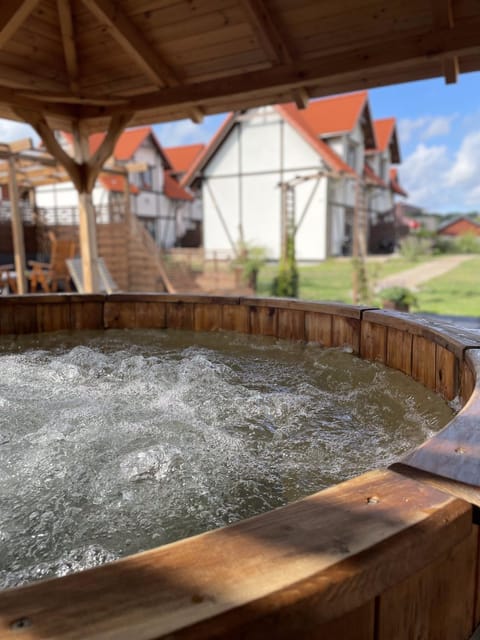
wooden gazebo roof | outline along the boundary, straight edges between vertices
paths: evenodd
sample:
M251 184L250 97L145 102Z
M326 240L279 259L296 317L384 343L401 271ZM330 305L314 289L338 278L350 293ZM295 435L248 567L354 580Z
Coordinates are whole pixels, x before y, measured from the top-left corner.
M0 11L0 117L26 120L25 109L43 114L52 128L71 129L73 121L84 121L89 131L107 129L111 115L130 112L130 124L159 122L184 117L200 120L203 115L262 104L295 100L300 106L310 97L442 75L454 82L459 71L480 70L480 3L466 0L345 0L334 2L303 0L2 0Z

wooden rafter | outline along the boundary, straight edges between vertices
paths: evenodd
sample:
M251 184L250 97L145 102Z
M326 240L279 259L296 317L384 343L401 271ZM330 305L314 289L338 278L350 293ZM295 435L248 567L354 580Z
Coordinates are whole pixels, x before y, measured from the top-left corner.
M439 29L453 29L455 24L454 20L452 0L431 0L433 18L434 26ZM459 65L458 56L446 56L442 62L443 68L443 73L447 84L452 84L457 82L459 71Z
M179 80L174 72L155 49L145 40L144 36L123 12L110 0L82 0L85 5L101 23L107 27L112 36L152 81L159 87L180 85Z
M1 4L0 21L0 48L3 48L7 42L11 39L38 4L39 0L2 0Z
M91 191L98 176L106 160L112 155L117 141L131 117L131 114L120 114L115 116L111 119L107 133L101 144L95 153L88 159L87 191Z
M83 177L79 165L66 152L61 146L57 140L53 131L42 114L21 109L15 110L22 120L29 123L37 132L48 150L52 155L68 173L77 190L81 191L83 187Z
M308 91L304 87L300 87L293 90L292 93L293 98L296 105L299 110L307 109L310 97Z
M78 79L78 75L79 71L75 41L72 13L71 0L57 0L57 7L60 25L65 61L70 81L70 87L73 93L77 93L79 88Z
M241 4L259 43L271 63L278 64L290 64L293 60L292 55L279 29L266 6L263 0L241 0Z
M178 108L225 98L239 101L241 96L254 96L261 92L291 90L298 87L317 86L316 95L319 95L318 84L322 84L331 92L331 86L358 86L358 73L362 72L368 75L369 71L378 71L389 70L389 74L401 68L408 69L413 64L428 61L443 60L444 56L471 53L479 54L480 48L479 38L480 18L470 20L460 28L443 29L428 33L420 38L416 35L391 38L358 48L354 51L342 53L331 53L307 62L281 66L251 72L248 76L244 74L200 82L186 86L174 87L132 98L129 102L129 109L134 111L174 106ZM113 107L100 110L80 107L81 116L92 118L106 116L121 111L121 107ZM352 80L346 84L345 77Z

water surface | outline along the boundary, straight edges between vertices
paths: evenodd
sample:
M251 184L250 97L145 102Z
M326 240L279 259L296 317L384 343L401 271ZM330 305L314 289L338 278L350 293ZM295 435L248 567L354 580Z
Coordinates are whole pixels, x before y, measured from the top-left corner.
M0 341L0 586L7 587L49 576L58 576L226 524L274 508L373 468L388 464L410 448L423 441L452 417L452 411L440 398L403 375L376 364L365 362L343 351L249 336L166 331L112 331L50 334Z

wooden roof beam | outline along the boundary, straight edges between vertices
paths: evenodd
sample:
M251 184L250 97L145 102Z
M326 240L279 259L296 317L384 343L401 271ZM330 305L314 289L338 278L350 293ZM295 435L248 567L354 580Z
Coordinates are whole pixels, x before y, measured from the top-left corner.
M264 51L269 61L273 64L290 64L294 61L292 55L277 25L272 17L271 13L267 8L263 0L241 0L241 5L254 32L258 42Z
M38 4L39 0L2 0L0 19L0 48L3 48L10 39L11 39Z
M71 0L57 0L57 9L59 18L63 47L65 62L70 81L70 87L73 93L77 93L79 89L78 77L79 72L72 15Z
M453 29L455 25L452 0L431 0L433 18L434 26L439 29ZM443 61L443 72L446 84L453 84L457 82L459 73L459 65L458 56L446 56Z
M98 149L88 160L87 185L87 191L90 192L93 187L98 176L103 166L107 160L113 153L116 144L120 136L124 130L128 122L131 118L132 114L119 114L112 117L110 121L108 130L106 135Z
M145 39L144 35L121 10L121 9L110 0L83 0L84 4L99 21L106 26L112 36L152 81L158 87L173 86L180 84L178 77L161 56Z
M57 140L53 131L42 114L37 112L30 111L23 109L16 109L16 112L23 121L28 123L35 129L42 140L46 148L65 170L67 172L78 191L82 190L84 181L80 165L76 163L72 157L68 155Z
M173 87L131 98L128 105L130 111L139 111L156 108L187 108L197 104L204 104L226 98L240 100L244 97L266 94L270 91L280 92L307 86L316 86L320 83L327 91L331 91L331 85L338 86L342 76L353 79L349 86L355 87L354 76L361 74L359 80L365 75L383 70L396 71L410 68L412 64L428 61L441 61L448 56L480 52L479 32L480 18L467 20L460 26L426 33L421 36L415 35L387 39L340 54L335 52L306 62L253 71L247 75L240 74L178 87ZM122 111L122 107L116 106L101 110L80 106L80 117L91 118L105 117Z

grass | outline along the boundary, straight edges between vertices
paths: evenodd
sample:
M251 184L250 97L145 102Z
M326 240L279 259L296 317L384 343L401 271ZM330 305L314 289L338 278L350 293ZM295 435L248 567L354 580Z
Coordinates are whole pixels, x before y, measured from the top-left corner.
M307 300L319 300L352 303L352 272L353 268L351 259L336 259L332 258L316 265L301 265L299 269L300 283L299 298ZM388 257L385 261L373 260L368 260L368 270L370 278L373 284L380 279L389 275L417 266L427 258L422 258L416 261L408 260L402 257ZM277 272L277 265L268 264L261 268L258 280L257 295L266 296L271 295L271 283Z
M413 311L426 312L449 315L480 316L480 256L476 256L463 263L453 270L424 284L417 293L418 305ZM299 267L300 283L299 297L308 300L319 300L352 303L352 262L348 259L329 259L322 263L313 265L303 265ZM373 283L384 277L417 266L423 262L437 260L435 256L423 256L415 262L402 257L389 257L384 261L372 260L368 261L368 270ZM271 283L277 271L277 266L268 264L261 269L258 280L258 295L269 296ZM380 299L373 299L372 304L380 306Z
M464 262L451 271L424 284L417 294L418 303L418 311L449 315L472 316L480 316L480 257L476 256Z

